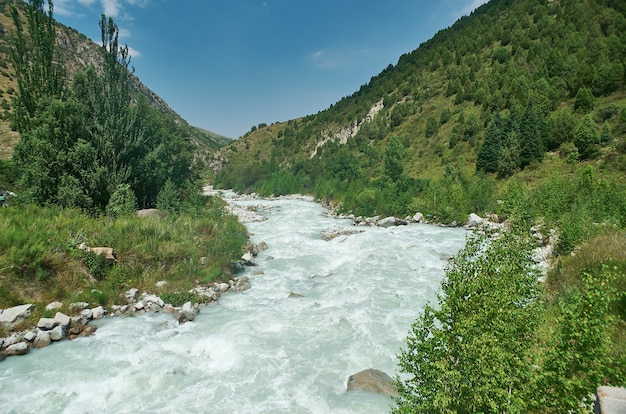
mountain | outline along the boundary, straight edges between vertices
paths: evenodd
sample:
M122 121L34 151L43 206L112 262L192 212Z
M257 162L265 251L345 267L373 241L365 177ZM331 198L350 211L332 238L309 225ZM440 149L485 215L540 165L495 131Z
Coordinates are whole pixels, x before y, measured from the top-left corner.
M588 162L610 166L609 171L625 171L626 96L624 64L626 60L626 6L625 2L606 0L492 0L399 59L354 93L316 114L256 129L218 152L214 162L218 185L263 193L305 192L340 203L345 210L357 214L412 214L419 208L445 221L460 220L470 210L486 211L495 207L485 199L494 199L494 192L512 177L526 177L534 171L547 171L569 158L578 167ZM474 183L474 198L463 205L455 204L442 181L446 179ZM590 127L591 140L575 137L584 120ZM434 189L443 186L433 202Z
M9 159L20 136L11 127L11 120L12 100L18 88L11 64L10 52L12 45L12 37L15 29L10 11L11 5L17 5L23 10L25 3L21 1L9 0L0 0L0 159ZM102 66L101 46L75 30L56 22L57 48L65 69L71 79L71 74L92 65L98 68ZM230 141L229 139L202 129L189 126L189 137L195 145L198 158L205 158ZM132 86L135 94L144 96L148 104L162 113L173 117L176 123L182 125L188 125L184 119L167 105L165 101L141 82L138 77L132 75Z

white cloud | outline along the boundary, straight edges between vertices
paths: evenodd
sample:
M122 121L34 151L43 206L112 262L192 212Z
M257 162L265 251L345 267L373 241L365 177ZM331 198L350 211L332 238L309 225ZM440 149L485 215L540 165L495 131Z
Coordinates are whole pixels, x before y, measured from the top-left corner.
M487 3L490 0L471 0L471 3L464 7L460 10L457 13L458 17L468 15L477 8L483 4Z
M120 28L118 34L119 38L127 38L131 37L131 34L129 30L128 29Z
M141 53L137 50L134 49L130 47L128 47L128 52L131 58L134 58L141 57Z
M109 17L113 17L113 18L117 17L121 9L121 5L119 0L102 0L103 13L107 16Z

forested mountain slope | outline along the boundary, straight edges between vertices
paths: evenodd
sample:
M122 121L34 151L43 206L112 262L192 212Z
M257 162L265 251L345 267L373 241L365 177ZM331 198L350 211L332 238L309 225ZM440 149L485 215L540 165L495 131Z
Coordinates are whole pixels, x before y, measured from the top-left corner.
M358 91L317 114L269 126L261 125L222 151L219 165L225 165L216 180L222 186L265 193L308 192L342 202L346 210L359 214L409 214L419 208L446 221L461 219L469 210L484 211L494 208L486 201L494 198L493 192L510 176L526 176L533 171L553 168L554 163L569 160L571 165L590 160L616 172L626 171L626 97L624 64L626 60L626 3L618 1L596 0L493 0L439 33L373 78ZM463 204L442 184L444 179L465 183ZM435 192L439 203L433 203Z

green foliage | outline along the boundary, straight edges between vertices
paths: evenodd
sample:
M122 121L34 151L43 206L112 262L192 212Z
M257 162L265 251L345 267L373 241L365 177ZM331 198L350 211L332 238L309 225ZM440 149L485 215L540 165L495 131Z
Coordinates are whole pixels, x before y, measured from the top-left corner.
M157 196L156 207L161 210L173 213L177 212L180 208L181 202L179 193L178 189L175 184L171 180L167 180L165 184Z
M555 150L561 145L566 142L573 142L574 134L578 124L577 120L573 113L566 107L551 114L547 122L548 124L548 133L546 145L548 150Z
M600 136L597 125L590 114L585 116L575 132L574 141L582 160L591 159L596 157L600 140Z
M430 115L427 120L425 134L428 139L437 133L439 129L439 124L435 118L434 116Z
M180 307L187 302L191 302L192 304L198 302L198 296L192 293L186 292L171 292L169 293L165 293L160 295L160 297L164 302L172 305L175 307Z
M105 279L114 262L107 258L103 255L98 255L91 252L83 252L83 261L88 269L90 274L97 280L101 281Z
M404 173L404 165L405 149L401 140L397 137L393 137L389 142L385 149L384 164L384 169L385 175L394 182L398 181Z
M421 412L523 412L529 396L528 383L533 374L532 348L543 310L539 295L541 291L536 272L529 262L531 244L525 239L510 234L496 240L491 240L475 235L471 237L448 269L436 307L428 305L412 327L407 342L407 348L399 355L400 373L406 375L406 379L398 378L399 392L394 413Z
M241 257L247 239L245 229L232 215L225 214L221 203L209 201L201 211L192 216L184 212L164 220L157 218L140 218L133 215L122 215L113 220L107 217L94 217L69 208L27 206L20 208L0 208L0 266L2 276L0 283L0 309L20 299L22 303L61 300L105 301L109 304L118 299L123 290L132 287L149 290L160 280L168 280L168 289L188 292L196 279L210 281L229 274L233 263ZM114 248L117 254L117 263L101 257L75 248L81 241L90 246L106 246ZM91 289L103 292L92 298ZM200 257L205 257L207 265L200 265ZM88 275L96 280L94 285Z
M588 113L592 111L595 105L595 100L593 94L589 88L581 87L576 94L574 108L575 110L580 111L584 113Z
M593 390L608 377L623 379L626 374L626 368L615 364L612 359L611 338L611 325L617 320L611 309L618 298L614 283L617 277L616 271L603 266L602 270L595 274L583 272L580 276L580 283L570 291L559 297L556 304L558 328L546 346L546 356L543 373L539 378L540 387L547 392L543 406L546 412L586 412L585 408L591 405L591 396L589 390Z
M105 211L113 194L123 185L129 185L141 207L154 206L158 192L168 179L173 179L178 186L195 177L192 168L192 148L188 138L188 127L175 124L174 120L149 107L142 96L134 97L131 91L128 49L118 44L118 29L112 19L102 16L101 22L102 46L101 50L102 68L97 70L93 66L74 73L72 84L65 83L65 75L56 62L62 61L55 49L55 33L51 1L47 15L43 10L43 1L31 1L26 8L28 24L26 33L21 25L18 11L14 9L13 18L17 29L13 44L13 63L18 73L18 92L15 109L15 123L21 139L15 147L14 158L20 177L23 199L41 205L56 204L97 212Z
M137 207L137 199L129 184L120 184L112 195L106 208L107 215L115 218L136 213Z

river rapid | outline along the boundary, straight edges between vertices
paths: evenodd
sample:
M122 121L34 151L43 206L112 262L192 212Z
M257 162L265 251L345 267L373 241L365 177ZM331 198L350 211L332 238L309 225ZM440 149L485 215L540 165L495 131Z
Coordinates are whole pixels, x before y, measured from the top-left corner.
M263 205L267 221L246 223L253 243L266 242L270 247L256 258L257 266L245 268L253 288L242 293L228 293L220 297L219 304L203 307L194 322L179 325L170 314L153 314L124 318L110 318L97 322L99 329L94 336L54 344L20 357L12 357L0 363L0 413L130 413L157 412L214 413L385 413L390 411L392 398L360 391L346 392L347 377L364 369L377 368L395 377L397 358L411 325L427 301L434 301L449 256L455 254L464 244L467 231L420 224L388 228L366 227L365 232L323 241L319 234L330 227L351 227L351 220L331 218L319 204L300 199L232 201L243 205ZM290 297L292 292L303 296Z

